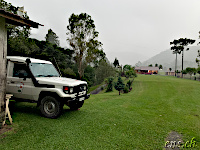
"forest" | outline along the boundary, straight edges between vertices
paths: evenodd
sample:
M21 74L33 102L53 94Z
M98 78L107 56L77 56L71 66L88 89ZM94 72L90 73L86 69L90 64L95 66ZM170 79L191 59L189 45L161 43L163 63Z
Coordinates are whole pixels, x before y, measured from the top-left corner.
M31 33L30 28L26 27L12 26L14 25L7 24L7 34L8 38L7 45L7 56L21 56L34 58L51 61L54 65L60 72L63 77L68 77L87 81L89 86L97 85L104 81L104 79L110 76L114 76L116 73L116 67L108 61L102 47L102 43L98 41L98 33L95 29L95 25L90 15L82 13L78 15L72 14L69 19L69 24L67 27L67 37L66 41L70 48L64 48L60 46L59 42L59 38L53 30L49 29L45 36L45 40L40 41L36 39L30 38ZM0 8L12 13L17 14L18 7L13 6L12 4L5 1L1 0ZM23 17L29 19L28 13L25 13Z

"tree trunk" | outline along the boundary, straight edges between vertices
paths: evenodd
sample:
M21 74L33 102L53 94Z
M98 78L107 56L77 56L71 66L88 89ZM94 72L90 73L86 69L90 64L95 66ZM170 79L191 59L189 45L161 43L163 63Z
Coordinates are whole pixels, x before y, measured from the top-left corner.
M119 91L119 96L120 94L120 89Z
M184 53L183 55L184 51L183 49L182 54L182 72L183 70L183 57ZM183 72L182 74L182 79L183 77Z
M176 52L176 56L175 67L175 78L177 76L176 72L177 66L177 54Z
M80 79L81 79L83 75L83 70L82 72L83 68L82 69L83 65L82 62L83 56L82 52L80 52L80 55L78 59L79 59L78 66L78 71Z
M5 18L0 17L0 129L3 121L4 121L5 117L5 108L4 106L5 102L6 86L6 64L7 48L7 33L5 21Z
M79 65L79 69L78 67L79 71L77 72L79 72L79 76L81 80L82 74L82 61L80 59Z

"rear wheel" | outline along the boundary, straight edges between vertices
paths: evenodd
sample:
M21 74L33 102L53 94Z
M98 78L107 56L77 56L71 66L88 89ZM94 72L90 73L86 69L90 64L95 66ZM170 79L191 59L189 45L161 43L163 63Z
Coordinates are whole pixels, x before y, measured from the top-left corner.
M63 109L63 107L62 103L55 98L56 97L48 96L44 96L46 97L42 98L40 106L40 110L42 115L48 118L57 118L61 113Z

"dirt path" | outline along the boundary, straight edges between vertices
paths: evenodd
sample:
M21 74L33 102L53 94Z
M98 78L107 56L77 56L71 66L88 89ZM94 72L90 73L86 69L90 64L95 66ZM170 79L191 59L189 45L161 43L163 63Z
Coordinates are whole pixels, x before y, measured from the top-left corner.
M99 87L91 92L89 93L92 94L97 94L102 91L102 86L105 87L105 84L100 86Z

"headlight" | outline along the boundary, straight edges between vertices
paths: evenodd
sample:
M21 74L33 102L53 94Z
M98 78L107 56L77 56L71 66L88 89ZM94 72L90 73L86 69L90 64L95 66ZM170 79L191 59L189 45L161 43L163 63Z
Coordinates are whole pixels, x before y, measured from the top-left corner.
M72 94L73 92L73 88L72 87L64 86L63 89L64 93L68 94Z
M84 91L86 91L86 87L87 88L85 84L83 88L84 88Z
M73 93L73 88L70 88L70 93Z

